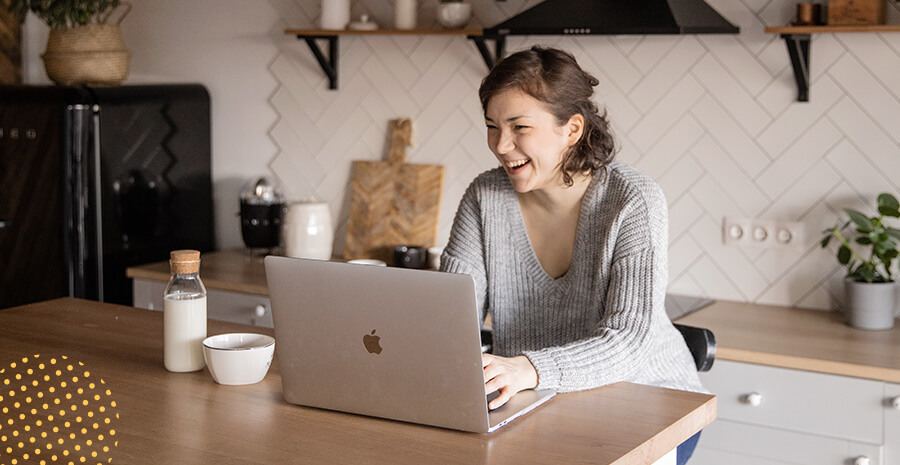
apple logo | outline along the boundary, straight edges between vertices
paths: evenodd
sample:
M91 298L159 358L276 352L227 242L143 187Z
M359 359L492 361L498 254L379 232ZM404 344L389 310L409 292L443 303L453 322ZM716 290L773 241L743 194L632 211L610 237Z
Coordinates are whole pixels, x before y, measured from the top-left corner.
M380 339L380 336L375 335L376 330L373 329L371 333L363 336L363 343L369 353L379 354L382 352L382 348L379 343Z

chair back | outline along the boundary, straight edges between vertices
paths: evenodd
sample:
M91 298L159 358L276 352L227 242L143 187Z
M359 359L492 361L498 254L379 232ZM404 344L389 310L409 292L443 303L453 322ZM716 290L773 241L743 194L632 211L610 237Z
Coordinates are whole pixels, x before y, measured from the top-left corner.
M712 331L708 329L678 324L673 324L682 335L694 359L696 367L699 372L705 372L711 370L716 354L716 343L714 335Z

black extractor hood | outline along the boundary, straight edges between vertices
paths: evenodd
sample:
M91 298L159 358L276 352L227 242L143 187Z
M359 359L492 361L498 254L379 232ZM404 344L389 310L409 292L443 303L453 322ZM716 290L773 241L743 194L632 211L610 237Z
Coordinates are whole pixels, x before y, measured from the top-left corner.
M500 35L567 34L598 35L642 34L736 34L740 29L724 18L703 0L547 0L493 27L484 29L484 36Z

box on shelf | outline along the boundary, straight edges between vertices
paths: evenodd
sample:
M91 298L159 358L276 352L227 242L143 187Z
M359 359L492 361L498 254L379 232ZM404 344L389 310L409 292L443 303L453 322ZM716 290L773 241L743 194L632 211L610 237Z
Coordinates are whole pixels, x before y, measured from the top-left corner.
M886 0L828 0L828 25L867 25L884 24L886 19Z

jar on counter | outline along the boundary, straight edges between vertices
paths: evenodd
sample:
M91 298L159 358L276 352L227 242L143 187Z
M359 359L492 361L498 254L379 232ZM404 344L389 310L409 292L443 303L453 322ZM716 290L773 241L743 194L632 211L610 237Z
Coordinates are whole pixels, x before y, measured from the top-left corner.
M178 250L170 252L170 261L171 277L164 291L164 365L167 370L173 372L191 372L203 369L205 365L202 344L207 335L207 292L199 276L200 252L195 250Z

